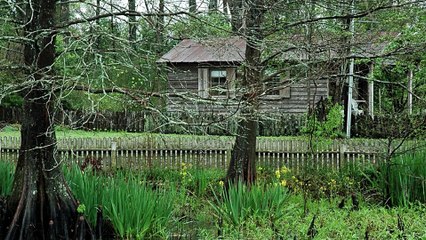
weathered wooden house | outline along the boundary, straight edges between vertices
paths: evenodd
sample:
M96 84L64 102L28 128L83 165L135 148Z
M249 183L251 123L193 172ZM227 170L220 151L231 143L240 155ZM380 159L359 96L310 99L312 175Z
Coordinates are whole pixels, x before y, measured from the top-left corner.
M234 111L239 105L237 97L240 91L237 80L242 75L242 65L245 58L245 49L246 43L244 39L237 37L207 40L199 41L188 39L182 41L156 62L168 65L168 75L169 91L176 94L169 99L167 108L169 112L184 110L188 110L196 112L219 112ZM300 63L307 60L306 54L298 51L288 51L282 59L286 59L289 64L298 65L302 67L292 67L278 75L263 83L265 90L260 98L259 108L261 112L298 114L305 113L321 99L328 98L332 79L323 76L335 75L336 66L329 62L329 66L324 65L317 71L308 71ZM355 91L354 96L361 98L358 102L363 102L366 109L368 106L367 102L372 101L372 94L369 90L368 82L365 80L356 84L360 91ZM368 75L369 67L358 67L363 75ZM268 74L267 69L264 74ZM331 75L330 71L334 71Z

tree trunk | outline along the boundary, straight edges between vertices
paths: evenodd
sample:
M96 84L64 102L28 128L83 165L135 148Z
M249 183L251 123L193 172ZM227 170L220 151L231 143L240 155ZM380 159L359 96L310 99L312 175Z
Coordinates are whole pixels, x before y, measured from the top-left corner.
M209 0L208 10L210 14L210 12L214 12L218 10L218 0Z
M256 175L255 163L256 157L256 143L257 125L256 113L258 106L258 97L262 90L261 85L262 74L261 57L261 43L263 36L261 25L263 21L264 9L264 5L263 0L256 0L245 3L248 7L247 12L246 46L245 61L244 76L240 84L246 91L242 98L245 107L241 110L242 118L239 122L236 140L231 157L230 165L228 169L226 182L235 182L240 180L249 185L255 181ZM239 31L236 27L234 31Z
M256 151L256 143L257 121L254 119L248 118L240 121L238 123L237 135L235 144L232 153L229 167L228 168L227 175L226 179L228 183L234 183L240 181L245 183L249 185L255 181L256 175L255 167Z
M243 4L243 0L232 0L228 1L231 17L231 22L232 32L234 33L238 33L242 31L243 30L244 14Z
M197 5L196 0L190 0L188 1L189 7L189 12L192 13L196 13L197 9Z
M341 28L342 34L339 39L340 45L338 49L337 55L343 59L337 62L337 73L338 77L336 78L334 83L331 88L331 92L332 100L334 104L336 103L341 104L345 99L344 92L346 91L345 87L347 87L345 83L347 79L349 61L345 58L350 55L350 43L351 45L350 39L347 34L349 30L350 26L350 18L346 18L337 20L336 24L338 24ZM345 0L340 3L339 7L342 15L349 14L350 1ZM346 110L345 113L346 116Z
M159 16L157 16L156 27L156 34L157 42L160 47L155 48L157 49L158 56L159 55L160 55L162 51L162 46L164 38L164 18L163 14L165 13L165 1L163 0L159 0L159 8L158 10Z
M132 15L130 15L129 18L129 41L131 45L131 46L135 48L135 44L137 31L136 24L136 16ZM133 12L136 11L136 7L135 0L128 0L129 10Z
M55 13L55 0L34 0L27 10L28 24L25 25L24 35L35 40L27 43L24 49L25 64L32 70L28 75L27 81L33 83L24 92L24 112L21 130L21 144L17 166L14 179L12 194L7 201L6 212L1 221L0 239L66 239L75 238L79 235L83 238L91 238L90 229L84 219L79 217L77 211L78 203L74 198L62 174L60 160L55 157L56 142L53 124L53 101L51 92L54 85L52 66L55 59L55 34L53 30ZM89 230L83 233L78 230L80 225Z

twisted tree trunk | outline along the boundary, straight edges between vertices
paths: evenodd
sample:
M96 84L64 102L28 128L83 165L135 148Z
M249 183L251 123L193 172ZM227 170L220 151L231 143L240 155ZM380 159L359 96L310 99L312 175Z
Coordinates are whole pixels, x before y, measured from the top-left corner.
M246 92L242 98L245 107L241 110L242 120L239 121L236 140L232 153L226 179L229 182L242 181L248 185L252 184L255 180L256 176L255 162L256 158L256 139L258 123L256 113L258 106L258 97L261 92L262 71L261 56L261 42L264 38L261 27L263 22L264 10L264 4L263 0L256 0L246 2L247 9L246 26L246 44L245 63L244 76L241 83ZM233 31L239 31L235 27Z
M90 229L84 218L77 213L78 204L67 185L61 170L60 160L55 158L56 141L53 122L53 104L54 100L52 90L55 86L52 67L55 59L55 32L54 28L55 10L56 0L34 0L27 6L26 23L24 31L24 36L31 39L25 43L24 54L25 63L30 70L27 74L28 87L22 91L24 98L24 112L21 133L21 144L17 166L14 179L12 194L7 200L6 211L0 222L0 239L87 239L92 238Z

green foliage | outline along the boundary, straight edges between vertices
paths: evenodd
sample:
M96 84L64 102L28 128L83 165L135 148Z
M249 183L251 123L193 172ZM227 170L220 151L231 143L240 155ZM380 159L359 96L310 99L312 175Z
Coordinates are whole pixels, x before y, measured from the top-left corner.
M23 102L23 98L20 96L16 94L9 94L11 95L7 95L2 99L0 99L0 106L7 107L22 107Z
M119 176L112 179L109 186L105 190L104 201L104 207L107 214L116 228L118 233L121 238L131 238L142 239L149 235L154 236L165 232L167 224L170 220L174 207L174 200L178 194L174 188L165 189L159 188L153 191L149 186L146 181L142 180L131 174L126 176Z
M375 102L380 103L379 109L384 113L398 113L406 109L405 104L406 106L407 92L405 88L407 81L407 74L408 68L405 62L398 61L394 66L383 67L379 67L375 68L374 73L374 77L379 80L384 82L388 84L379 84L376 87L380 89L380 95L378 94L375 95Z
M217 184L223 176L223 172L219 169L205 169L191 166L193 164L182 163L181 168L179 172L180 178L180 182L181 186L194 195L199 197L203 197L211 192L208 190L215 189L216 182Z
M77 212L81 214L85 213L86 209L85 205L83 204L79 204L77 208Z
M214 189L214 195L199 196L194 194L187 194L189 189L173 187L181 185L181 170L162 169L147 174L148 170L143 170L141 174L120 171L115 173L93 175L90 171L82 173L77 166L64 169L66 178L80 202L78 211L86 216L90 221L94 221L98 204L103 204L105 216L111 219L121 239L164 239L174 237L197 239L217 239L218 227L223 239L305 239L313 216L316 215L315 225L318 239L363 239L367 233L371 239L424 239L426 235L426 222L423 218L426 211L424 204L409 204L404 207L397 207L389 209L375 205L368 205L360 198L360 210L352 211L349 199L343 208L337 208L341 198L329 198L324 195L315 198L313 194L309 194L308 203L309 212L305 215L301 203L303 199L301 193L293 189L292 175L301 180L298 175L284 168L276 169L258 169L263 175L271 175L260 178L259 182L249 188L240 183L229 187L229 193ZM346 177L350 175L355 183L363 184L365 176L378 176L374 166L368 166L369 174L362 175L360 169L343 169L339 172L307 170L311 180L303 183L312 184L310 191L323 185L332 187L333 178L335 181L336 193L349 186ZM4 176L11 178L14 167L12 163L0 162L0 186L7 185L11 189L12 181L4 181ZM216 173L200 172L200 178L208 178L217 174ZM208 181L212 188L220 186L215 177ZM368 198L368 194L354 187L349 192L356 191ZM283 179L287 179L288 192L280 183ZM409 172L402 172L410 175L416 170L412 166ZM153 176L152 180L146 181L146 176ZM188 174L192 174L192 169L188 169ZM317 181L322 182L315 185Z
M114 176L90 174L91 171L83 172L75 165L64 171L72 190L76 197L81 202L77 211L85 214L90 223L96 224L96 210L100 205L104 208L105 214L111 221L119 234L120 238L131 238L142 239L148 236L162 236L167 232L166 227L171 218L177 196L177 191L172 187L152 189L150 184L142 178L142 176L130 173L119 172Z
M13 182L13 178L15 170L15 166L11 163L0 159L0 196L6 196L10 194L11 194Z
M73 166L65 168L64 169L65 178L67 179L71 189L76 197L80 202L77 211L83 211L78 213L83 213L90 223L94 225L96 224L96 216L97 212L96 210L98 206L102 205L102 194L101 190L106 186L105 178L97 175L91 174L84 174L77 165L73 165Z
M306 194L313 199L329 199L331 200L337 197L346 197L353 193L359 192L361 188L361 183L363 179L364 175L361 174L361 169L365 169L366 166L360 167L362 166L343 166L338 170L309 167L306 166L299 171L295 172L284 166L280 168L262 167L257 167L257 179L261 182L268 184L272 184L276 186L280 186L287 187L290 192L294 194Z
M215 201L210 203L216 212L218 218L220 218L236 227L240 226L246 222L251 218L263 218L272 219L274 222L284 216L287 212L284 207L288 198L287 189L281 186L257 184L253 185L249 188L241 182L234 184L230 184L227 190L222 189L219 193L214 193Z
M9 133L11 137L12 136L19 136L20 132L20 125L18 124L11 124L7 125L1 129L0 128L0 132L3 135L7 136Z
M338 104L334 104L336 105L331 106L327 115L325 121L319 121L316 115L308 115L306 125L302 130L305 134L313 135L315 137L336 138L342 136L342 132L343 118L342 113L343 107ZM330 101L327 103L330 104Z
M128 38L127 23L121 22L114 22L113 30L110 19L101 19L93 26L82 25L78 28L70 28L71 36L58 36L56 42L58 55L55 62L55 68L59 77L63 78L56 81L64 87L60 97L69 103L71 109L86 110L106 110L121 111L131 109L142 109L141 103L123 94L107 91L94 94L87 91L75 91L74 86L83 86L93 90L110 89L119 87L128 90L135 96L142 92L161 92L167 89L166 78L160 66L156 64L159 54L165 51L168 43L157 40L157 31L144 18L138 25L139 32L137 41L131 44L122 40ZM157 109L161 109L165 101L157 99L149 99L145 102ZM91 35L83 34L90 31Z
M374 119L367 115L356 116L356 124L352 131L356 133L355 137L362 136L371 138L382 139L390 137L394 139L402 138L411 139L423 139L426 133L426 129L424 125L424 121L425 116L422 114L417 114L409 115L404 113L400 114L394 113L395 114L376 115Z
M389 163L384 163L381 165L380 172L379 185L384 194L388 199L384 201L390 201L390 206L407 206L412 203L418 202L422 203L426 203L426 166L425 162L426 158L426 150L425 149L412 153L394 157Z
M338 208L339 201L331 201L323 199L324 200L314 201L309 200L308 204L310 208L309 214L305 216L302 208L294 208L291 214L283 219L278 223L280 227L280 235L285 239L307 239L306 235L314 214L317 216L315 223L317 234L314 239L364 239L367 234L370 239L423 239L426 235L424 228L426 226L426 222L422 219L424 211L424 207L402 208L386 209L383 207L361 205L360 211L353 211L346 207L341 209ZM292 197L289 203L299 203L302 201L301 197ZM398 216L400 216L401 222L400 227L398 227Z

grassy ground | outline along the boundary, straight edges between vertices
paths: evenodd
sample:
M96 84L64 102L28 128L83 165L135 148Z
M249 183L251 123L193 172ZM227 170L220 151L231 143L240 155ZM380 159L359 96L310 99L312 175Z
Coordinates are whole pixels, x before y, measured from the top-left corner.
M56 134L57 138L111 138L126 137L130 138L134 137L150 135L160 135L168 138L179 137L183 137L187 136L189 138L193 137L193 135L175 134L144 133L140 133L108 131L93 131L79 130L75 130L60 126L56 126ZM0 137L20 137L20 125L16 124L11 124L0 130ZM258 139L296 140L305 140L310 138L307 136L259 136ZM219 138L228 139L233 137L231 136L222 136L214 135L215 138ZM360 138L358 139L352 139L352 141L357 142L362 142L366 140ZM210 138L213 136L205 135L200 135L201 137ZM323 138L321 140L325 141L330 140ZM318 140L317 137L314 141Z
M74 138L103 138L134 137L150 135L160 135L157 133L135 133L129 132L99 131L74 130L59 126L56 129L56 136L59 138L69 137ZM16 124L12 124L14 125L9 125L4 128L0 130L0 137L16 137L20 136L20 125ZM260 138L283 139L301 139L306 138L301 136L294 137L286 136L280 137L262 137ZM192 135L172 134L160 134L172 138L175 136L179 136L180 137L185 136L192 137ZM214 136L218 138L223 138L227 139L233 136ZM205 138L210 138L211 136L206 135Z
M82 138L94 138L117 137L134 137L143 135L147 135L144 133L139 133L117 132L110 132L94 131L76 130L72 130L67 128L61 127L56 127L56 136L59 138L67 137ZM20 136L20 125L19 125L13 124L15 125L9 125L4 128L0 131L0 136L11 137L16 137Z

